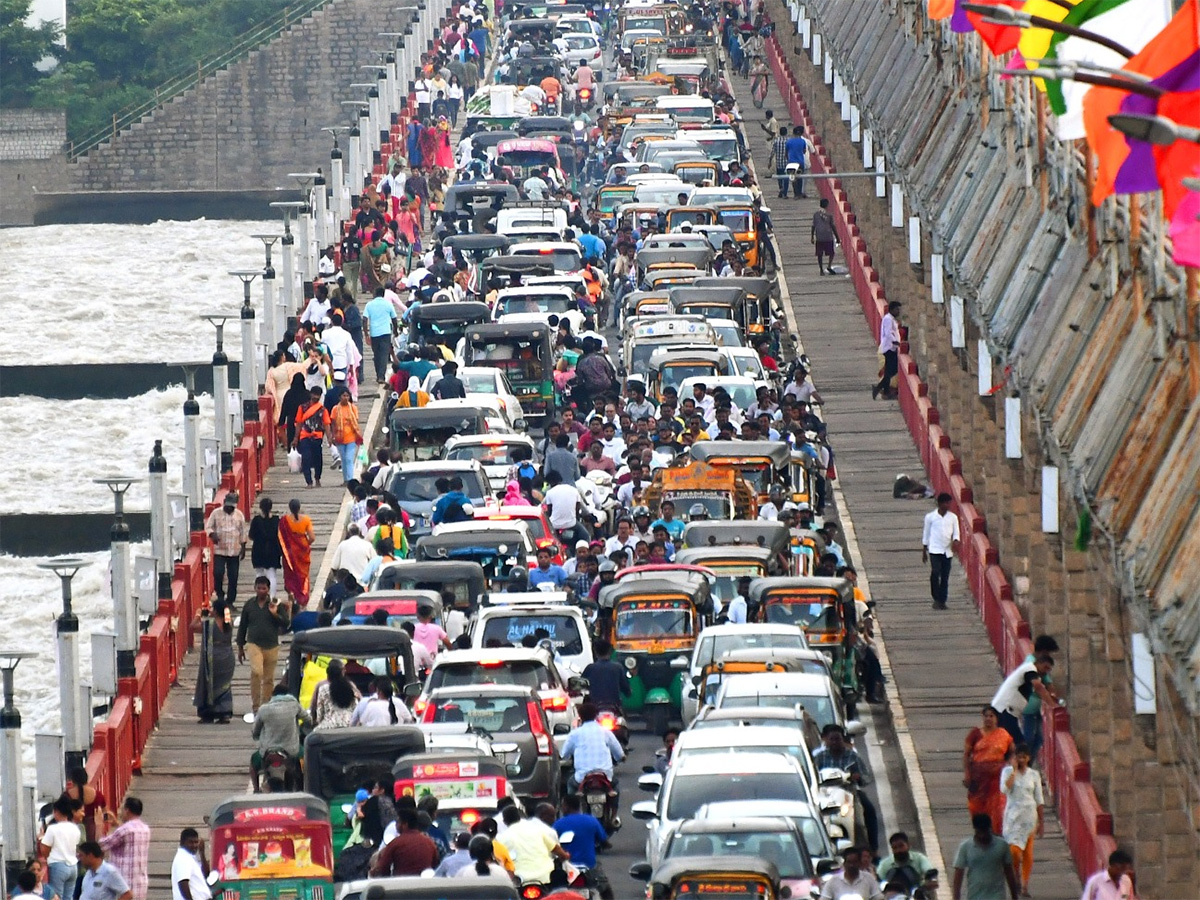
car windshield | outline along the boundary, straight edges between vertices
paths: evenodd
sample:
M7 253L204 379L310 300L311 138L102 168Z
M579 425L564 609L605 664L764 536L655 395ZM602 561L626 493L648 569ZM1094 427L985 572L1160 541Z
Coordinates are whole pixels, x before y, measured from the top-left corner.
M799 598L768 598L766 602L766 621L773 624L786 624L800 626L812 631L823 631L836 632L841 628L835 607L819 601L809 601Z
M662 366L660 372L661 390L667 387L674 387L678 390L681 383L689 377L698 377L702 379L706 377L713 377L719 374L715 363L698 361L694 362L669 363Z
M740 159L740 150L736 138L709 139L697 136L693 137L702 147L710 159L721 161L736 161Z
M459 698L437 700L433 718L433 723L466 723L469 727L478 728L492 735L525 733L531 730L527 705L523 699L512 697L483 697L479 698L457 697Z
M596 38L587 36L570 36L565 39L567 45L570 50L596 49L597 45Z
M469 393L487 393L492 394L497 393L497 388L496 375L493 373L469 373L460 376L464 384L465 390Z
M508 296L504 299L501 315L511 314L550 313L560 314L572 310L575 305L564 296L555 294L528 294Z
M727 603L736 596L738 583L743 577L747 579L761 577L766 574L761 566L757 564L726 563L705 561L704 565L712 569L716 575L716 581L711 590L713 596L719 598L723 604Z
M726 832L710 832L689 835L675 834L663 859L700 856L759 857L774 862L781 877L787 879L810 878L813 874L811 857L793 832L776 832L754 833L731 830ZM722 897L729 896L723 891Z
M727 652L745 649L804 649L806 644L802 633L798 630L793 633L768 634L756 633L738 633L722 634L706 639L701 635L696 665L701 668L722 657Z
M720 801L765 799L807 801L807 795L799 775L786 776L775 773L705 773L677 776L671 784L665 816L669 820L679 821L693 818L701 805Z
M740 234L748 233L752 231L752 213L748 210L724 210L720 212L720 223L728 228L735 233Z
M618 640L651 639L669 637L685 637L692 634L692 619L690 606L684 601L636 601L618 606L615 618L616 632Z
M483 645L488 646L496 642L518 646L526 636L536 636L538 631L545 630L556 651L561 655L572 656L583 653L583 639L576 619L568 615L538 614L534 615L517 615L488 617L483 632Z
M724 696L720 700L720 706L727 707L758 706L770 708L793 709L798 705L803 707L817 723L819 729L837 721L832 701L826 696L813 696L788 693L772 688L759 692L738 685L739 678L735 676L729 679Z
M476 684L518 685L544 691L550 687L550 675L548 669L541 663L529 660L517 661L473 662L456 662L436 665L430 674L427 690L469 686Z
M709 320L716 333L718 346L727 347L744 347L740 326L735 322L727 320ZM745 370L737 372L742 375L748 374Z
M446 460L475 460L484 465L498 466L515 464L510 454L516 447L525 445L509 445L502 443L493 444L467 444L456 446L447 453Z
M581 256L579 251L566 248L551 249L542 250L538 249L528 250L515 250L513 254L524 256L539 256L545 261L550 261L556 272L575 272L581 268Z
M389 484L389 490L402 503L429 503L439 496L436 483L439 479L457 476L463 480L463 491L471 500L483 504L486 492L480 473L468 470L464 471L395 472Z
M771 483L771 470L769 466L760 468L739 468L739 475L758 493L765 493L769 490ZM747 408L735 399L735 402L743 409Z
M732 363L734 368L738 374L753 377L763 375L763 370L761 362L757 357L749 354L740 354L732 356Z

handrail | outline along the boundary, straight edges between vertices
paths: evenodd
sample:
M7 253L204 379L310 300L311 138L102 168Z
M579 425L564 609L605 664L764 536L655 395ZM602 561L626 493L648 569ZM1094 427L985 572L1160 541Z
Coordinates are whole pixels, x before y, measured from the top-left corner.
M115 139L120 132L166 104L199 83L206 77L238 60L248 52L265 44L331 1L329 0L299 0L298 5L285 7L279 15L262 23L240 37L236 43L219 55L208 60L197 62L196 66L155 87L154 98L124 108L113 114L111 125L99 129L78 142L72 142L68 154L68 159L73 162L104 142Z

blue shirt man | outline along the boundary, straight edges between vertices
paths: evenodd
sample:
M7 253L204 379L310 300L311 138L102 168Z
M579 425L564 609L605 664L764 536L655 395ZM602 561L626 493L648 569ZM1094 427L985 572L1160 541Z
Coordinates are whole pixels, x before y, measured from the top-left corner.
M562 759L572 759L573 765L572 782L577 785L591 772L602 772L612 783L614 761L622 761L625 755L615 736L596 721L598 709L594 703L584 702L579 707L580 725L571 732L563 746L561 753Z
M798 163L802 168L806 168L807 143L798 126L793 132L793 136L787 140L786 146L787 152L787 164Z
M594 258L603 261L607 254L607 249L604 243L600 238L589 232L584 232L577 239L584 251L585 260Z
M554 829L560 836L569 832L573 832L573 839L561 845L567 851L573 864L590 869L596 867L596 849L598 845L607 844L608 835L599 821L593 816L579 811L579 799L573 795L567 795L563 801L565 814L553 824Z
M561 566L552 564L550 553L546 548L538 549L537 557L538 565L529 572L529 584L533 589L544 583L548 583L553 585L555 589L562 589L566 584L568 577L565 571Z
M364 315L368 322L369 336L373 338L390 336L392 328L392 322L398 317L394 305L381 293L367 303L364 309Z
M432 512L431 523L437 525L443 522L451 522L466 521L473 517L473 509L470 500L463 492L463 484L460 478L455 477L450 480L449 489L445 494L436 501Z

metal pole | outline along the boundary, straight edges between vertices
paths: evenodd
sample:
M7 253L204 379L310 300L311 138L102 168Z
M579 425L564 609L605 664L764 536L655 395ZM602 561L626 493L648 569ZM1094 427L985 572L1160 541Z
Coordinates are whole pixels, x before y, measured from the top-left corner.
M167 462L162 450L162 441L156 439L148 467L149 475L152 553L157 562L156 597L161 598L171 598L170 586L174 557L170 531L171 520L166 480Z
M184 421L184 491L188 498L189 516L189 531L199 531L203 529L203 509L204 505L203 472L199 434L199 423L200 407L195 395L195 374L203 363L181 364L184 370L188 396L183 405Z
M276 309L275 270L272 263L272 247L279 239L279 235L257 234L251 236L262 240L265 248L265 261L261 276L263 280L263 294L264 314L260 330L262 340L267 346L269 351L273 351L277 343L282 339L283 331L278 328L279 323Z
M36 653L25 651L0 651L0 675L3 681L4 706L0 711L0 823L3 827L5 863L6 869L15 867L23 868L30 849L25 821L21 769L21 716L15 706L14 671L21 660L34 657Z
M240 310L241 340L241 349L242 359L239 372L239 385L242 395L243 430L246 423L257 420L257 398L262 385L258 370L258 349L254 332L255 312L251 304L251 283L261 273L257 270L231 270L230 274L240 279L243 285L243 304Z
M110 533L111 547L111 589L114 613L114 630L117 648L117 674L119 678L136 678L135 661L140 642L137 605L132 593L130 583L130 531L124 519L124 495L130 486L142 480L138 478L114 475L93 479L95 483L105 484L113 493L115 519Z
M282 239L283 251L283 274L284 288L282 298L284 307L283 314L283 326L279 332L281 336L286 329L287 318L297 313L296 280L296 257L295 236L291 229L292 216L298 214L307 204L297 201L279 201L270 203L271 207L282 211L284 218L284 234ZM302 255L304 251L303 243L300 249ZM299 300L303 300L302 292Z
M356 118L354 125L350 129L348 141L348 154L346 160L346 182L351 206L354 198L361 193L362 184L360 143L362 139Z
M328 191L326 181L322 173L318 172L314 181L313 204L313 215L315 226L315 241L318 261L325 248L333 242L330 235Z
M219 445L221 473L232 471L233 447L232 425L228 411L228 393L229 389L228 358L224 350L223 332L225 323L233 315L222 313L212 313L199 316L216 327L216 348L212 358L215 426L214 435Z
M63 557L39 563L39 567L54 572L60 579L63 611L56 620L58 681L65 767L67 772L84 765L88 746L88 730L81 718L92 713L80 703L79 620L72 610L72 580L78 570L89 564L81 559Z
M360 162L363 179L373 177L372 156L374 145L370 124L370 115L368 107L362 107L359 113L359 122L360 140L359 145L361 157ZM362 181L355 188L361 189Z

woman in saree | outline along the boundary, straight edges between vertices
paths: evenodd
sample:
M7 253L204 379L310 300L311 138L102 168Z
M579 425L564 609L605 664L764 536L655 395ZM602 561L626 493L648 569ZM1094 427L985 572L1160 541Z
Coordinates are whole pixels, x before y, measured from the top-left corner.
M423 129L418 140L422 157L422 167L431 168L437 164L439 141L436 125L427 123Z
M233 711L232 681L236 662L232 643L233 631L230 613L225 603L219 600L212 604L211 614L201 619L201 631L199 672L193 701L201 723L228 724Z
M365 289L373 292L376 288L382 287L389 276L392 260L391 250L383 240L383 234L382 229L375 229L372 233L370 242L365 246L361 258L363 262L362 269L362 275L363 285Z
M1007 731L999 726L999 716L996 710L990 706L984 706L982 712L982 725L969 731L965 741L963 757L964 785L968 791L968 808L970 815L987 814L992 820L994 833L1001 834L1005 805L1005 797L1001 790L1000 775L1013 748L1013 739Z
M436 143L435 165L441 170L454 169L454 157L451 143L450 124L446 117L441 116L435 129Z
M284 586L289 598L301 607L306 607L310 594L309 574L311 562L311 547L315 540L312 520L301 512L301 502L294 498L289 501L289 511L281 518L279 529L281 547L283 552Z
M282 350L277 350L271 355L270 366L265 377L266 387L273 399L274 417L276 428L276 443L282 443L285 436L285 423L283 417L283 405L284 399L292 383L295 374L303 372L303 366L293 360Z

